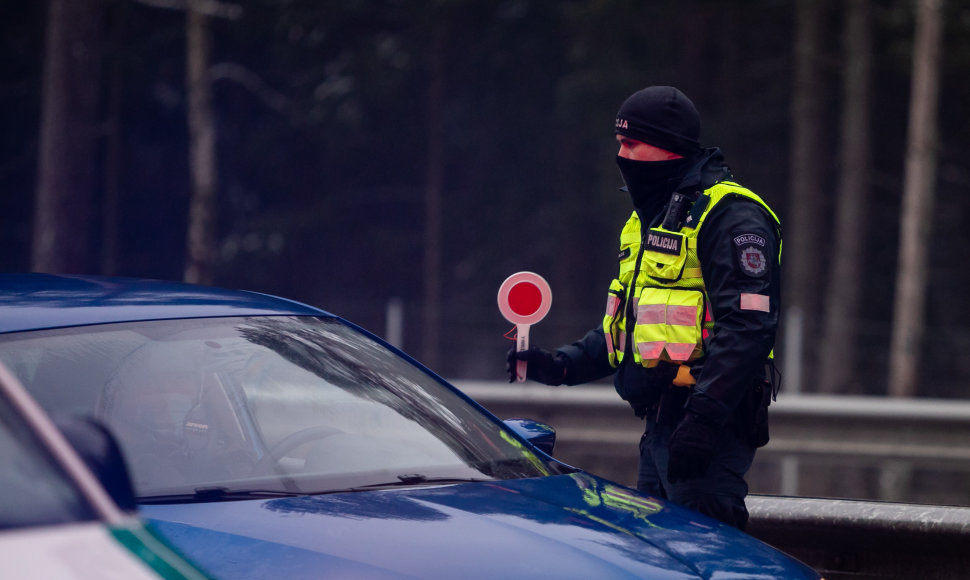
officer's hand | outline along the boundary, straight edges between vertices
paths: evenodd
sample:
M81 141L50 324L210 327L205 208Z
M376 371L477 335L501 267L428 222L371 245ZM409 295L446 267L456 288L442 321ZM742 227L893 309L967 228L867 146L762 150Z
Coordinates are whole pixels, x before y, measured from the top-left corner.
M519 360L527 361L527 378L534 381L553 386L562 384L565 376L565 362L562 356L557 353L555 354L537 347L531 347L527 350L519 352L514 346L507 352L507 371L510 383L516 381L516 365Z
M715 449L721 430L715 425L706 421L702 416L688 411L672 434L669 444L669 454L667 470L667 480L672 483L690 480L701 476L706 472L713 458Z

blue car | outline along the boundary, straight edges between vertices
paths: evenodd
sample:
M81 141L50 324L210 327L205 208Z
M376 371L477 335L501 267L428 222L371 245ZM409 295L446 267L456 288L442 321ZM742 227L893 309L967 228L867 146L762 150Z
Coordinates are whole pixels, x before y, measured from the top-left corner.
M50 413L93 416L110 427L119 440L130 468L141 514L161 536L216 579L394 579L595 578L600 580L644 578L819 578L815 571L748 535L703 516L560 463L552 457L552 430L528 421L501 422L437 375L361 328L317 308L269 295L156 281L29 274L0 275L0 358Z

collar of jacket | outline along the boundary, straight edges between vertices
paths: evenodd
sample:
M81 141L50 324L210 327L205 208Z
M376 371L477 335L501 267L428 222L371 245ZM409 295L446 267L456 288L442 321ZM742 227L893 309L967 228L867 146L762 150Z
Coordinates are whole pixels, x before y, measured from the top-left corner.
M704 149L697 161L689 171L675 191L685 193L694 194L702 192L717 183L732 178L730 168L725 164L724 156L718 147Z

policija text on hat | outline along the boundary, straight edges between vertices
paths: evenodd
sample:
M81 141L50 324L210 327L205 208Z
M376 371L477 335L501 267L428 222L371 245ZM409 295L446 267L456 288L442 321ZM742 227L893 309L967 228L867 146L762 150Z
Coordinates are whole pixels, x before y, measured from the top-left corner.
M767 407L776 393L771 357L779 317L781 232L778 217L759 196L735 182L719 148L700 147L700 117L692 102L677 88L653 85L633 94L621 105L614 124L619 149L616 161L635 209L620 233L617 277L611 282L603 322L577 341L551 352L534 346L523 352L509 351L507 364L510 380L514 380L516 360L527 360L527 378L548 385L577 385L612 375L617 392L647 424L641 439L637 488L643 492L691 508L743 530L748 520L746 475L758 447L768 442Z

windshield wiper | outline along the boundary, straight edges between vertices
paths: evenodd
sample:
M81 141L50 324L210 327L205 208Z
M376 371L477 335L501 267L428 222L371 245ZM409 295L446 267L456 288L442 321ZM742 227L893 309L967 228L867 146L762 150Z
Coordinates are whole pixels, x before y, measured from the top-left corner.
M381 489L423 485L452 484L494 481L494 478L431 477L420 474L404 474L397 476L397 481L370 484L345 488L329 489L294 492L279 490L245 489L233 489L222 487L197 487L193 492L144 496L137 498L140 504L166 504L227 501L292 497L370 491Z
M354 487L347 491L363 491L383 488L398 487L433 484L453 484L462 483L494 481L493 478L448 477L431 477L420 474L403 474L397 476L398 481L377 483Z
M224 487L202 487L196 489L191 493L186 493L154 495L139 497L138 502L144 504L159 504L228 501L301 496L307 494L303 492L294 492L277 490L243 489L236 490Z
M404 474L397 476L398 481L382 482L350 487L307 492L307 495L319 495L373 491L383 489L413 486L431 485L454 484L495 481L495 478L442 477L430 477L420 474Z

